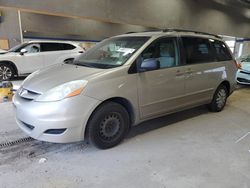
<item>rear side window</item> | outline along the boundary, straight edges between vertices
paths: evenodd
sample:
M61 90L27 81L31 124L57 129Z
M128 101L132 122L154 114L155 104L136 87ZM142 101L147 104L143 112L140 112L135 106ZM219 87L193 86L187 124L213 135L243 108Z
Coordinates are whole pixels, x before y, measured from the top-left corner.
M215 60L215 59L211 45L208 39L203 38L187 37L183 37L182 39L185 52L186 56L186 63L189 64L203 63L210 62L214 62Z
M63 44L63 49L66 50L72 50L76 48L76 47L70 44L65 44L67 43Z
M224 43L220 41L210 40L212 45L214 48L216 57L218 61L227 61L232 60L232 58L231 53L230 53L228 48L227 47Z
M41 50L42 52L55 51L71 50L75 48L76 47L70 44L62 43L41 43Z

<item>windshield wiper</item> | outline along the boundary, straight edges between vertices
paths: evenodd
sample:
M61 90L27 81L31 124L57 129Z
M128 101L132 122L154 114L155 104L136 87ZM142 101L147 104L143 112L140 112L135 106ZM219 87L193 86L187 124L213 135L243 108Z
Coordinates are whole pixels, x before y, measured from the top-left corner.
M97 68L95 66L88 63L83 63L75 61L73 64L74 65L83 66L93 68Z

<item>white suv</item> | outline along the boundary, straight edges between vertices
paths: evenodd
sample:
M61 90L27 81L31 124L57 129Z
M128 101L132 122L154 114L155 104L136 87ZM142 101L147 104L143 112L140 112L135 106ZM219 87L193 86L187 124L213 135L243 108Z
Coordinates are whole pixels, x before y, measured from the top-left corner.
M8 53L2 54L0 56L0 80L8 80L16 76L26 75L44 67L63 62L64 61L71 60L75 58L81 54L79 53L83 53L83 49L76 43L72 42L46 41L33 41L31 42L27 42L19 45L9 50Z

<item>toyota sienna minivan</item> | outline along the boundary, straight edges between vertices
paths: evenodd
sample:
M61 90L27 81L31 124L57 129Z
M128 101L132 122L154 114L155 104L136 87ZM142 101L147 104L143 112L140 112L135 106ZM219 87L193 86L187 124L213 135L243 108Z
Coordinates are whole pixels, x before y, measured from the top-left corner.
M147 120L197 106L206 104L212 112L222 111L229 95L234 91L236 83L235 79L237 65L226 44L217 36L199 32L179 30L165 30L157 32L151 32L133 33L112 37L101 42L83 54L72 63L64 63L40 70L28 76L16 93L13 100L16 112L16 120L21 129L33 138L44 141L59 143L64 143L80 141L86 139L99 148L104 149L112 147L120 143L124 138L132 126Z

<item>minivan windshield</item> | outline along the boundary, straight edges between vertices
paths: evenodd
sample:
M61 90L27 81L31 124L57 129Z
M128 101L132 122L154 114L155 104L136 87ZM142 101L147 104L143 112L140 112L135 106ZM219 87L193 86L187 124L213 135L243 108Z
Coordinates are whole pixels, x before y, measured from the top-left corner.
M98 44L89 50L77 59L75 60L73 64L90 67L106 69L111 68L117 67L122 65L150 38L148 37L114 37L116 38L111 38L103 41Z

